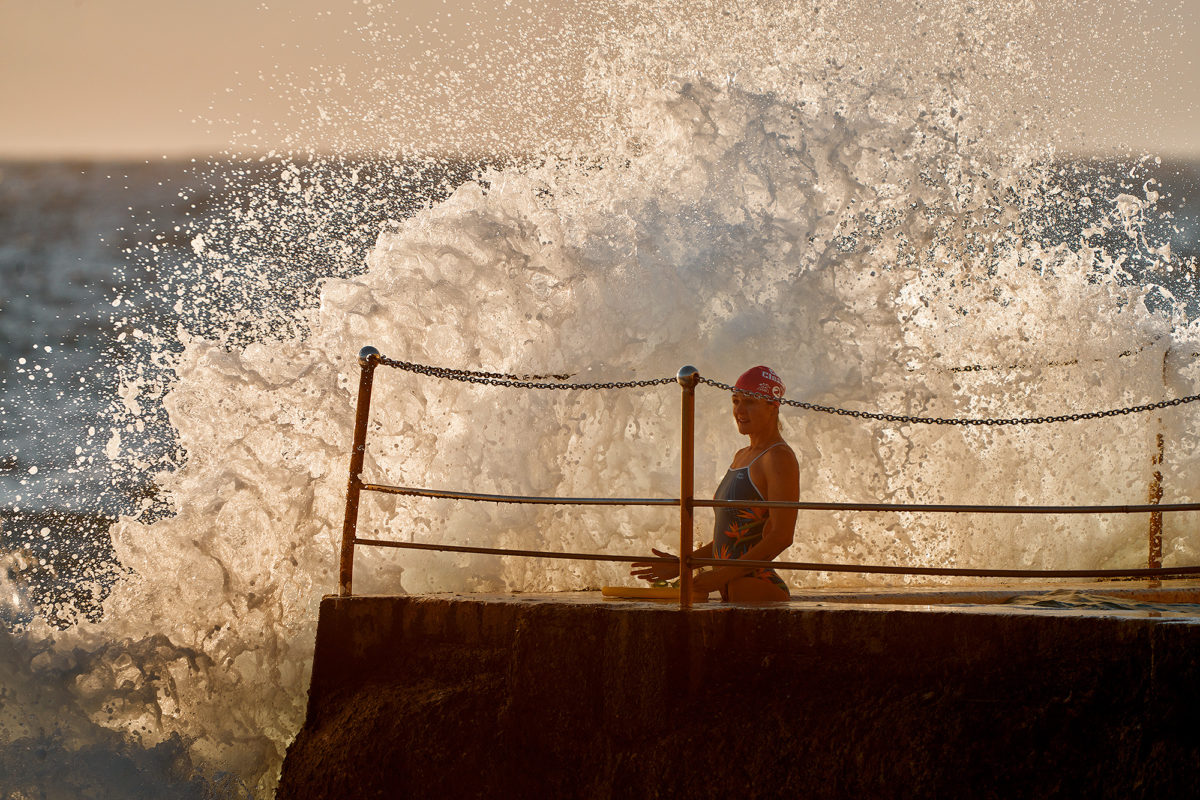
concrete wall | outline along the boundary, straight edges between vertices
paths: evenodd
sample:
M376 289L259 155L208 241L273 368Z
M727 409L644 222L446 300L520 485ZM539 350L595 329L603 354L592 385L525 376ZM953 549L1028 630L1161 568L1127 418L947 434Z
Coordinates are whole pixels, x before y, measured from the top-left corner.
M757 607L710 604L685 613L670 605L600 600L596 594L326 598L322 604L307 722L287 753L278 798L408 797L605 798L1193 796L1200 784L1200 627L1196 621L1067 613L793 604Z

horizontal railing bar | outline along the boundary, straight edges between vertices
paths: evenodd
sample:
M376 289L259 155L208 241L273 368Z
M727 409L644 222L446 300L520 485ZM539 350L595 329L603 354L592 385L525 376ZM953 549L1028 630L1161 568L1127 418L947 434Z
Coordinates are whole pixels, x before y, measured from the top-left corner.
M801 510L922 512L1029 514L1092 514L1115 513L1144 513L1200 511L1200 503L1170 504L1097 505L1093 506L1041 506L910 504L761 501L743 500L709 500L696 498L693 502L695 507L729 508L789 508Z
M373 484L362 484L360 488L365 491L373 491L397 495L449 499L471 500L504 503L558 505L678 507L680 500L667 498L563 498L501 495L425 489Z
M732 566L750 568L772 568L788 570L882 574L969 577L1051 578L1120 577L1162 577L1200 574L1200 566L1132 569L1080 570L1042 570L947 568L836 564L816 562L766 561L759 560L694 558L690 562L698 566ZM662 563L677 564L679 559L653 556L634 556L484 547L356 538L354 544L404 549L557 559L566 559L626 563Z
M678 564L680 559L654 556L633 556L567 552L529 550L421 543L386 540L355 538L355 544L395 548L498 555L531 557L557 559L568 559L628 563L661 563Z
M712 500L697 498L692 503L694 507L709 507L788 508L813 511L864 511L932 513L1068 514L1145 513L1200 511L1200 503L1072 506L1031 506L997 505L859 503L796 501ZM395 495L519 504L610 506L678 507L680 500L673 498L604 498L520 496L477 493L372 484L362 484L360 489Z
M735 559L692 558L691 563L695 565L712 566L728 566L810 571L879 574L973 577L1048 578L1121 577L1161 577L1180 575L1200 574L1200 566L1160 568L1084 570L1036 570L915 567L872 565L856 565Z

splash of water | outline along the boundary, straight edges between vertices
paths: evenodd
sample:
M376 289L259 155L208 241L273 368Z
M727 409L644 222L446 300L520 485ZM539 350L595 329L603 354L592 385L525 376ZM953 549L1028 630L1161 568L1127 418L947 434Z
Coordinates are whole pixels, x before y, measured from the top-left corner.
M120 518L110 535L125 576L112 585L101 618L59 630L36 618L2 641L18 707L34 724L7 720L0 730L7 745L52 741L65 754L116 743L169 764L183 786L206 792L196 775L236 775L220 791L268 795L303 708L319 596L334 589L358 350L365 343L407 361L518 372L571 372L577 381L669 376L687 362L724 381L752 362L773 364L796 398L839 406L934 416L1027 416L1124 406L1191 392L1200 382L1190 354L1200 345L1181 284L1163 277L1183 266L1154 234L1155 187L1126 192L1112 178L1054 159L1027 100L1040 86L1016 42L997 33L1020 28L1025 3L988 11L948 0L899 33L857 4L793 7L676 3L652 19L633 10L594 37L585 81L595 125L518 166L484 168L432 206L386 225L361 270L332 230L354 229L355 213L380 197L385 175L411 186L412 161L385 169L328 171L330 160L284 162L272 202L246 202L190 240L194 258L176 274L184 330L128 375L121 402L128 420L151 413L156 397L170 419L174 466L156 477L162 505ZM365 474L382 482L523 494L672 496L677 482L677 401L674 390L534 393L445 382L380 370ZM1165 467L1169 500L1195 499L1195 442L1186 410L1066 426L967 430L848 422L841 418L788 412L784 432L801 457L804 498L926 502L1133 503L1145 496L1154 437L1160 426L1171 443ZM1057 568L1135 566L1143 556L1142 521L1126 519L1014 519L802 514L791 559ZM671 516L659 512L509 508L369 496L361 513L363 535L491 546L635 553L673 540ZM572 590L621 580L617 566L359 550L357 592ZM722 394L704 389L699 398L697 488L711 491L737 443ZM1189 515L1168 521L1166 563L1195 562L1200 543ZM271 248L296 233L324 254L298 279ZM118 431L109 446L123 465L150 465ZM281 285L298 287L287 302L272 299ZM828 582L830 576L797 576L797 586Z

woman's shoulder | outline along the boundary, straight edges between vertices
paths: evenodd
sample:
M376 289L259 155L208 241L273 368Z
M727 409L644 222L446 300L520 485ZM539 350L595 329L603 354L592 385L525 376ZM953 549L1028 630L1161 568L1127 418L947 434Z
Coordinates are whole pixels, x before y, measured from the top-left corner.
M790 446L785 442L781 442L764 451L751 467L751 476L764 498L772 499L795 500L798 495L799 465L796 457Z
M767 467L775 467L798 466L798 459L791 447L787 442L782 441L764 452L759 460Z

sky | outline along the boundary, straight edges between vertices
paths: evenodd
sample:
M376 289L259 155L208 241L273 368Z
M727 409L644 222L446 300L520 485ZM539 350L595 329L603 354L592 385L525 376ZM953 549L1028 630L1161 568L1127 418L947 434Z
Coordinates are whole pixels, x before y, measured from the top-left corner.
M295 117L296 76L355 73L363 41L357 26L371 0L207 0L203 3L159 0L0 0L0 158L197 156L224 151L237 136L260 149L271 149L287 127L305 123ZM1036 27L1038 68L1055 77L1059 101L1079 108L1074 121L1084 133L1082 149L1100 154L1120 147L1159 155L1200 158L1200 55L1200 0L1072 0L1071 13L1062 14L1057 2ZM397 37L391 57L396 64L420 65L432 47L443 51L456 37L489 46L503 39L525 0L480 0L473 15L460 13L463 4L454 0L374 0L376 20L381 6L396 30L439 30L434 38ZM555 21L546 9L567 8L573 0L539 0L539 24L553 28ZM489 86L465 87L466 94L485 95Z

